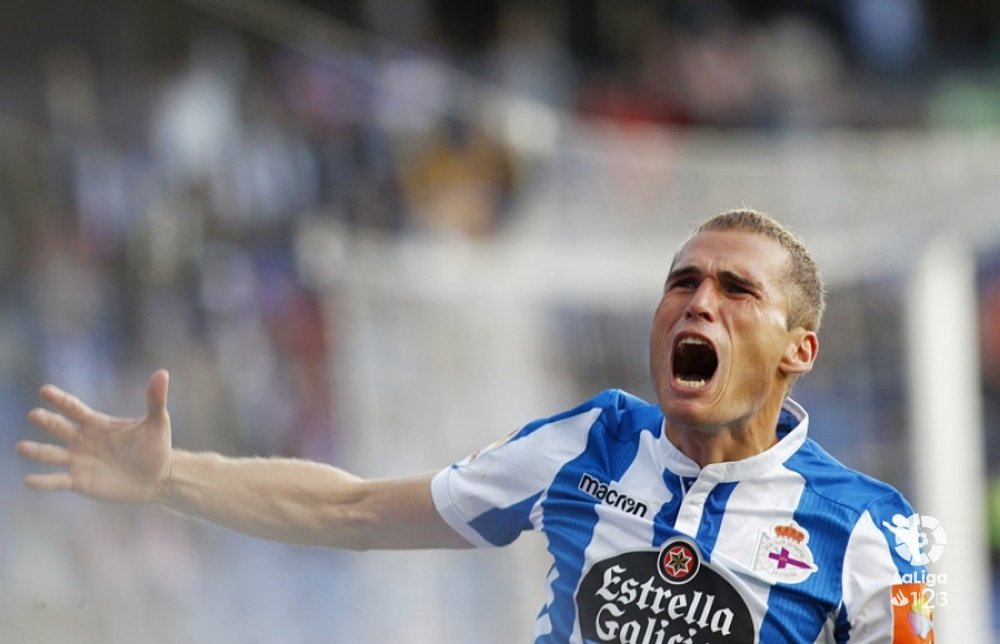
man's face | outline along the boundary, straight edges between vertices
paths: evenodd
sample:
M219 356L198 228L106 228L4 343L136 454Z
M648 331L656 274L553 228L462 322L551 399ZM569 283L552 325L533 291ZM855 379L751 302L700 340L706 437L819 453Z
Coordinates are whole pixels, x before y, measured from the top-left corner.
M806 356L798 351L803 334L816 336L802 329L787 329L789 288L787 282L789 256L778 242L759 234L737 231L708 231L697 234L682 247L668 276L664 294L653 317L650 344L651 373L659 403L672 425L703 430L752 423L764 406L772 412L784 397L789 375L809 370L815 351Z

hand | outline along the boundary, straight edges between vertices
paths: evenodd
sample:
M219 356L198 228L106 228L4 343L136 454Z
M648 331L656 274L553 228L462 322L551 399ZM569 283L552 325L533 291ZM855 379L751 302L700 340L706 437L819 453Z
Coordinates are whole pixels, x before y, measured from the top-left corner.
M42 388L41 397L57 411L35 408L29 414L28 419L62 444L49 444L23 440L16 446L19 456L45 464L66 468L59 472L27 475L24 481L28 488L41 491L56 491L69 490L103 500L126 502L153 501L169 478L171 458L171 440L170 419L166 408L169 377L165 370L157 370L147 384L147 412L145 418L131 419L114 417L93 410L78 398L50 384Z

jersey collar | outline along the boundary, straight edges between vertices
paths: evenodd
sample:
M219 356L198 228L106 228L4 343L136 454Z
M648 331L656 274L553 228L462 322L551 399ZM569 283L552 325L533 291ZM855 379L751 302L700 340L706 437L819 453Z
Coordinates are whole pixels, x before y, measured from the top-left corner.
M771 447L763 452L742 460L711 464L702 468L682 452L666 438L666 418L662 420L661 433L664 454L668 469L681 476L707 477L718 482L733 482L756 477L765 473L784 462L801 447L807 437L809 416L804 408L792 399L788 398L783 403L776 430L779 440Z

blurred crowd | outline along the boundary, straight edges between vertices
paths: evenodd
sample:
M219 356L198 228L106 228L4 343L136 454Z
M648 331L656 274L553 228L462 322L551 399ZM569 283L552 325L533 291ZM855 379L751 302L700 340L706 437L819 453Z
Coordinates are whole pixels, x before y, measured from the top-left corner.
M633 3L413 2L404 9L383 0L273 4L271 19L292 25L272 32L215 16L210 5L103 2L87 14L64 2L46 2L45 12L5 7L13 52L0 79L7 93L0 106L0 232L5 338L2 374L14 384L54 377L85 394L111 395L122 365L161 361L198 365L202 378L229 382L226 399L208 402L220 437L184 438L239 449L330 455L335 424L323 356L329 344L319 301L299 276L293 241L296 223L306 216L329 218L352 230L391 235L452 235L475 240L501 231L525 185L530 186L530 160L481 119L497 91L537 101L566 115L689 126L748 126L769 130L830 125L916 127L973 119L991 123L990 104L970 115L970 101L951 101L956 76L941 69L991 72L981 53L998 26L985 9L980 26L942 30L938 6L913 0L790 3L708 2ZM8 410L24 408L21 398L3 405ZM996 83L977 84L986 98ZM951 10L971 21L975 10Z
M330 363L336 329L324 311L330 304L302 275L295 237L303 218L321 218L362 236L452 236L473 242L503 234L532 180L532 157L484 121L496 92L538 102L560 116L679 126L754 127L770 132L827 126L870 127L999 126L1000 76L987 55L999 37L997 12L982 9L986 23L940 32L940 5L913 0L782 2L679 1L666 3L552 2L363 1L272 5L272 23L224 19L217 4L101 1L88 13L70 3L49 0L34 7L0 7L12 54L0 67L0 344L0 432L7 447L29 431L24 420L40 382L53 381L105 407L136 414L142 383L155 365L184 371L173 394L186 402L173 411L178 445L237 453L280 453L335 461L342 426L333 402ZM21 506L5 508L25 521L0 525L4 542L31 545L13 526L44 522ZM13 487L20 471L0 449L4 486ZM180 555L172 583L184 588L189 574ZM90 553L108 567L114 558L99 549ZM184 543L158 532L154 542ZM4 561L15 572L26 564Z

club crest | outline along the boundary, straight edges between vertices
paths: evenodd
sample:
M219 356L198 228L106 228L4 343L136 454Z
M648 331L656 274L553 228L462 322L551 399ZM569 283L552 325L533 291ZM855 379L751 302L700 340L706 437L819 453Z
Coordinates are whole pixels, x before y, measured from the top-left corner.
M760 532L756 546L752 569L777 583L797 584L802 582L819 569L814 562L812 553L808 546L809 535L807 531L793 521L775 525L769 529Z

